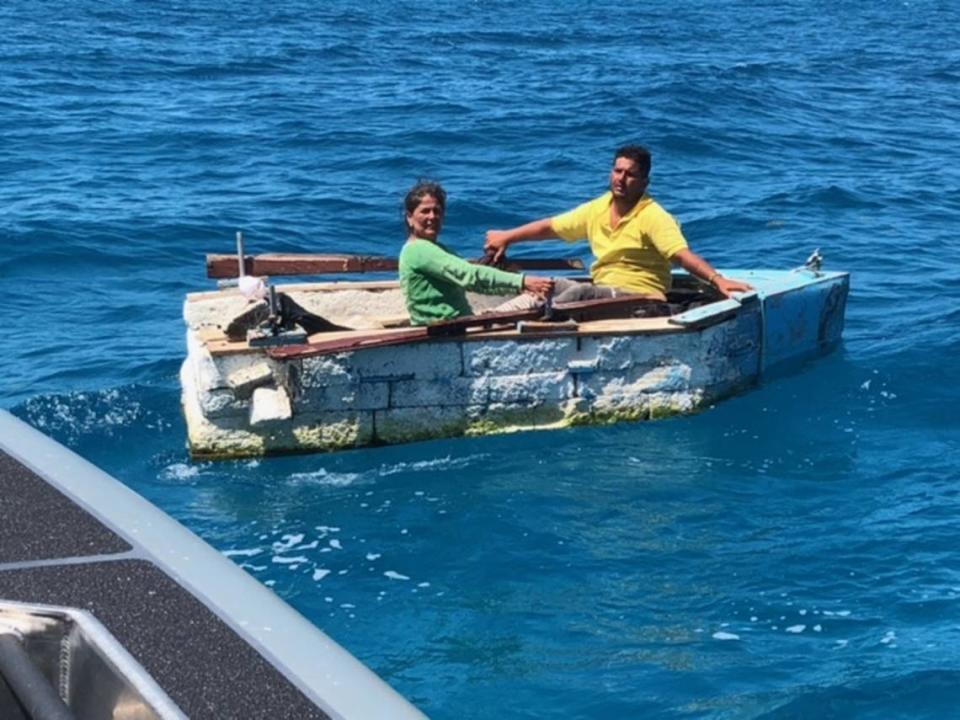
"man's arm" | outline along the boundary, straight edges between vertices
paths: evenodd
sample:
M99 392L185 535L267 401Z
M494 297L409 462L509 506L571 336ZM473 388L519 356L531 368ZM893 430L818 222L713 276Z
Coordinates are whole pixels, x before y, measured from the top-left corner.
M729 297L735 292L744 292L754 289L750 284L724 277L711 266L705 259L688 249L684 249L675 253L670 259L674 264L679 265L689 273L714 286L724 297Z
M559 237L552 227L551 218L544 218L507 230L487 230L484 251L488 254L493 253L495 261L499 260L506 251L507 247L515 242L553 239Z

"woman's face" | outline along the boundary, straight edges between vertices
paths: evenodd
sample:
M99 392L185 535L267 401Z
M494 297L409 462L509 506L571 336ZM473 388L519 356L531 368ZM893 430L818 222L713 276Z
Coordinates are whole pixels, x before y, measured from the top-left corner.
M406 220L412 236L436 241L440 233L442 225L444 212L443 208L433 196L425 195L414 210L406 213Z

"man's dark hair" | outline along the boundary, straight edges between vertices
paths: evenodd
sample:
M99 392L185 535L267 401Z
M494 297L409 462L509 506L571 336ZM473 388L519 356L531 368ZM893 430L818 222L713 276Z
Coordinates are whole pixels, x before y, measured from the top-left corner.
M630 144L619 147L615 152L614 161L618 158L623 157L631 160L637 164L643 177L649 177L651 166L651 154L644 146Z

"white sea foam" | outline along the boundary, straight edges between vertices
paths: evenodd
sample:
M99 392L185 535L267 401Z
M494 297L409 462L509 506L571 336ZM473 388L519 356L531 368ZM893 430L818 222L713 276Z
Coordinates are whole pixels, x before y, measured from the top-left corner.
M489 455L484 453L457 458L446 457L409 463L402 462L394 465L382 465L379 471L380 476L386 476L398 473L412 471L419 472L456 469L466 467L477 462L487 459Z
M727 632L723 631L718 631L712 634L712 638L718 640L724 641L733 640L739 640L740 636L734 633Z
M349 486L362 476L356 473L332 473L322 468L319 469L311 472L305 472L293 473L288 477L289 481L295 484L306 484L337 487Z
M284 534L280 541L273 542L272 547L275 552L282 552L291 548L303 542L305 535L301 533L299 534Z
M369 561L373 561L381 557L381 553L367 553L365 557Z
M785 632L797 634L804 632L807 626L803 624L798 624L785 628Z
M192 465L184 463L175 463L166 467L160 475L161 479L168 480L183 480L197 476L200 472L200 467L196 465Z
M313 571L313 581L317 581L321 580L329 574L331 573L331 570L322 568L318 568Z
M289 557L283 556L275 556L271 558L273 563L284 564L302 564L310 561L304 556Z
M387 571L382 574L388 578L398 580L410 580L410 577L402 574L395 571Z
M227 557L241 556L246 557L253 557L263 552L263 548L238 549L234 549L222 551L222 554Z
M329 546L335 549L341 550L342 548L341 542L337 539L331 539L329 542Z
M118 389L114 388L102 391L70 393L56 396L41 396L26 400L25 407L28 422L44 432L64 435L70 439L97 433L113 434L113 430L134 425L161 430L170 427L169 423L147 411L127 388Z

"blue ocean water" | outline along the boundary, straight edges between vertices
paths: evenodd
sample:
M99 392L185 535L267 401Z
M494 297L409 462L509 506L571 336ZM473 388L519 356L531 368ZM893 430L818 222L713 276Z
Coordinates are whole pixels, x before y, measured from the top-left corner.
M953 718L960 693L960 490L958 480L960 377L960 52L949 38L960 23L960 5L948 2L673 2L625 8L573 0L508 2L251 2L83 0L64 6L11 0L0 6L0 270L5 302L0 404L108 470L247 568L434 718L822 718ZM232 250L235 230L245 231L249 251L323 251L395 254L402 239L399 199L417 176L439 178L451 193L444 241L467 255L478 255L484 231L564 210L603 190L613 147L628 141L643 142L654 152L652 194L681 220L692 247L718 266L792 268L819 246L829 267L853 273L844 344L835 353L695 416L651 423L427 443L326 455L243 462L192 462L185 451L176 375L185 349L180 305L186 291L208 288L202 256ZM547 243L529 252L583 256L584 248Z

